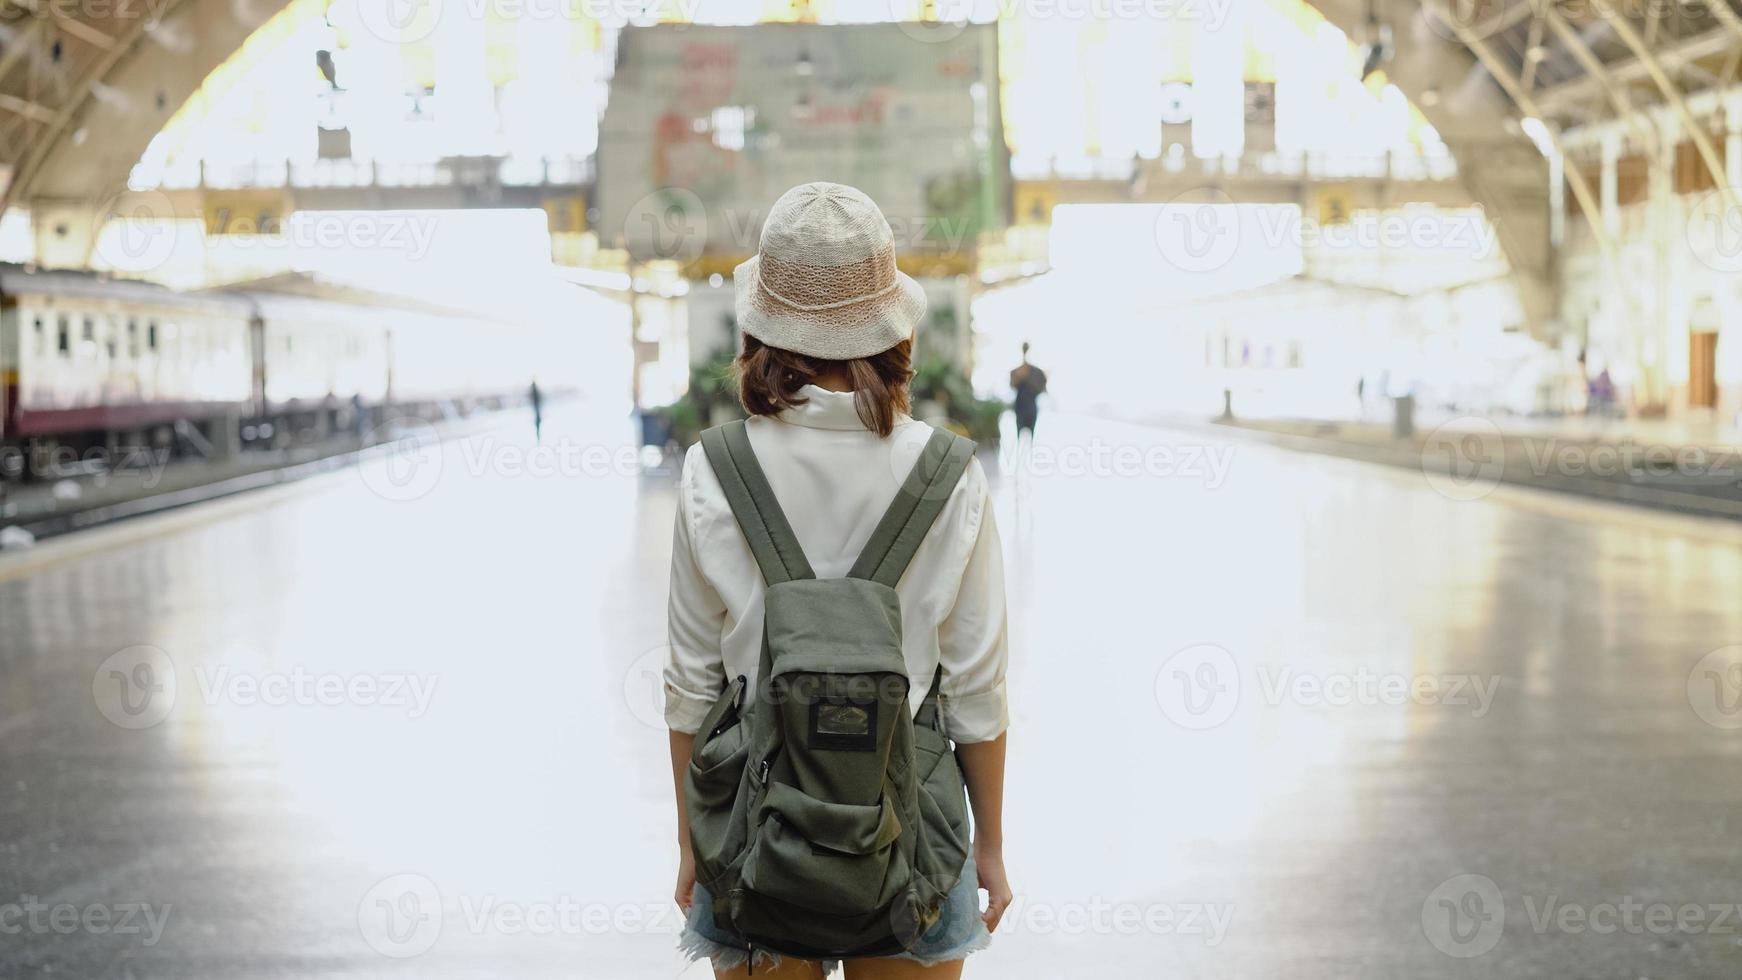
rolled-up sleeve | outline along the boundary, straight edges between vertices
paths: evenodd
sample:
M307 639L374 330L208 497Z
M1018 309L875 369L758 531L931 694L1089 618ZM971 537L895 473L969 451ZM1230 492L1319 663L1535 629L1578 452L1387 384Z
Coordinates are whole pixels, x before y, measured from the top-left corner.
M939 650L943 673L941 706L947 733L958 742L973 743L995 739L1009 726L1006 674L1009 655L1003 558L985 477L976 460L963 491L972 494L973 517L964 529L972 541L955 603L939 627Z
M726 615L725 603L703 573L695 557L693 520L693 469L702 463L699 444L688 451L678 489L678 500L673 541L668 608L668 655L663 676L666 723L675 731L694 734L720 693L725 677L720 640Z

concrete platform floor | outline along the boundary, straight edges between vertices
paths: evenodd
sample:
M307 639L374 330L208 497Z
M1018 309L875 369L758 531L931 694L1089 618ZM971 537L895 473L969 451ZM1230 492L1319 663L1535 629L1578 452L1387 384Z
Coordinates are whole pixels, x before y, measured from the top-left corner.
M1737 977L1742 960L1742 533L1735 527L1502 487L1474 502L1441 495L1417 473L1158 429L1049 416L1025 468L997 477L998 515L1009 567L1014 651L1008 858L1020 901L968 977L1253 978ZM555 421L542 455L511 430L312 480L191 522L186 512L75 536L80 547L0 559L0 976L201 980L308 977L697 978L674 952L678 923L668 904L676 850L657 684L672 504L669 475L639 473L627 424L569 414Z

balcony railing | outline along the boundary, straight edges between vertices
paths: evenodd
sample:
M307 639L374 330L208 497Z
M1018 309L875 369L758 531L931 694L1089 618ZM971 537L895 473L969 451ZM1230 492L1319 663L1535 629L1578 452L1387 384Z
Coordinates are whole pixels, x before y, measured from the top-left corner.
M1026 161L1019 155L1013 159L1012 168L1015 178L1027 180L1131 180L1141 170L1174 178L1357 181L1447 181L1457 179L1457 165L1450 155L1386 153L1375 154L1283 153L1254 151L1235 158L1221 157L1201 158L1185 155L1148 159L1086 158L1074 161Z
M311 162L259 161L238 165L203 163L166 173L161 189L295 189L485 187L575 187L592 181L594 174L593 158L520 158L468 157L429 162L391 162L351 159L316 160Z

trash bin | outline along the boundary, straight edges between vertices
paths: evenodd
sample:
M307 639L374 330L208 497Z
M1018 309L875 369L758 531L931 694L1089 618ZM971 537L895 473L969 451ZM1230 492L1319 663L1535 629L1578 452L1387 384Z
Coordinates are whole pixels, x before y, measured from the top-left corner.
M1412 437L1414 432L1414 399L1412 394L1394 397L1394 411L1393 432L1394 438L1404 439Z
M657 410L642 410L640 414L642 445L663 448L671 439L671 422L667 413Z

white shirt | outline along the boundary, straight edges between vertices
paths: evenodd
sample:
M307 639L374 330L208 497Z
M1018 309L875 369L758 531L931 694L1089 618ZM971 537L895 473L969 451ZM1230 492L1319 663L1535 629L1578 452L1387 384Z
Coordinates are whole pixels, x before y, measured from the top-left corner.
M904 655L912 688L910 706L917 713L939 664L943 666L941 709L947 734L961 743L995 739L1008 725L1005 677L1008 655L1002 555L985 475L977 460L971 462L896 588L902 612ZM817 578L845 577L932 433L930 425L902 416L888 439L866 429L855 412L853 395L806 385L801 391L810 401L775 418L753 417L747 426L750 444ZM762 641L764 581L700 444L686 455L679 489L669 600L669 656L664 673L667 724L674 730L694 733L729 677L757 678Z

